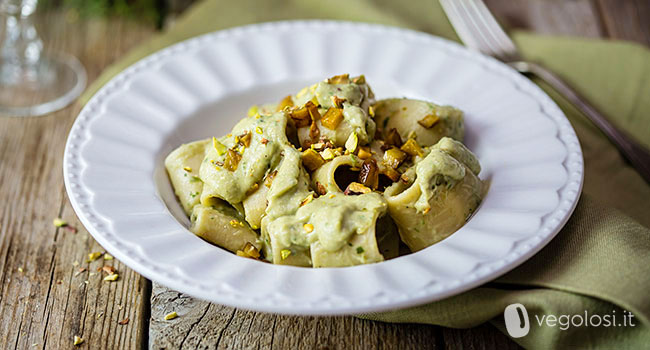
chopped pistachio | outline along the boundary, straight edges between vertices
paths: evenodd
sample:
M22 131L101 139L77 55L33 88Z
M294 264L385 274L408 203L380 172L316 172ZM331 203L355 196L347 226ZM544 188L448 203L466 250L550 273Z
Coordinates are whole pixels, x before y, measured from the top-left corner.
M340 98L337 96L331 96L332 104L338 108L342 108L343 107L343 103L347 101L348 100L344 98Z
M289 114L290 118L294 121L296 128L300 128L305 127L310 125L311 121L310 113L306 107L304 107L291 111Z
M320 131L318 128L316 121L312 121L309 132L309 136L311 140L316 140L318 139L320 135Z
M406 159L406 153L397 148L393 147L388 150L384 153L383 160L384 163L394 169L398 168L400 164L400 163Z
M382 174L386 175L389 178L394 182L398 181L401 175L400 174L398 171L392 168L388 167L387 167L383 169Z
M368 114L372 117L376 116L375 115L375 112L373 107L371 106L369 106L368 110Z
M25 270L21 267L17 267L19 268L17 270L21 273L25 272L23 271Z
M363 194L372 192L373 191L369 188L359 183L355 182L351 182L348 186L344 192L345 195L348 195Z
M238 153L228 148L226 157L224 163L224 168L225 168L230 171L235 171L237 168L240 161L242 157L241 154Z
M252 135L250 131L247 131L245 134L241 135L239 141L243 146L248 147L249 147L251 143Z
M321 154L322 158L326 160L331 160L336 157L335 151L329 148L328 148L321 152Z
M291 251L287 249L282 249L280 253L281 253L281 256L282 260L283 260L287 258L291 255Z
M103 278L105 279L102 280L107 281L116 281L118 279L119 275L120 274L115 273L110 275L109 275Z
M272 171L274 172L269 173L266 177L264 181L265 186L268 188L270 188L274 178L277 174L277 170Z
M372 156L372 154L369 147L365 146L361 146L363 147L359 147L358 157L365 160L371 158Z
M376 161L373 159L368 159L364 161L364 162L359 173L358 179L360 183L375 190L378 186L378 180L379 170Z
M311 202L314 198L314 194L312 193L310 193L306 198L302 200L300 205L301 207Z
M343 119L343 108L330 107L322 118L321 122L323 126L331 130L335 130L342 121Z
M73 345L77 346L83 343L84 341L84 339L80 337L75 335L73 339Z
M244 247L243 250L247 255L251 257L256 259L260 257L260 253L258 249L253 245L249 242L247 242Z
M219 155L223 155L225 154L227 149L225 145L224 145L214 137L213 138L213 146Z
M352 79L352 82L356 84L365 84L366 80L365 81L365 76L362 74Z
M255 132L258 134L263 134L263 131L261 127L257 126L255 129Z
M351 153L355 153L357 149L358 143L358 137L355 131L351 133L347 140L345 144L345 148Z
M115 270L114 266L111 266L108 265L104 266L97 270L100 270L107 273L109 275L115 274Z
M316 151L320 151L324 149L325 147L325 143L323 142L318 142L311 145L310 144L310 148L316 150Z
M384 141L385 145L400 147L402 145L402 141L400 136L396 128L393 128L388 131Z
M418 121L418 125L419 124L423 127L428 129L434 126L440 119L437 115L432 114L428 114L422 119Z
M308 149L302 152L302 160L305 167L310 171L314 171L324 164L325 162L323 158L320 154L315 151L311 149Z
M305 108L308 110L311 120L314 121L321 119L321 116L318 109L318 103L316 99L316 101L317 102L309 101L305 104Z
M291 95L288 95L282 99L276 108L276 111L281 111L285 109L286 108L291 107L294 105L293 102Z
M409 139L399 148L403 151L412 156L422 156L423 154L422 150L418 143L413 139Z
M188 166L185 166L183 169L187 172L192 172L192 168Z
M251 117L256 115L257 113L258 115L259 107L256 105L254 105L250 107L247 113L248 116Z
M88 260L91 262L97 259L103 255L101 254L103 253L99 252L88 253Z
M164 317L165 320L171 320L177 318L178 316L177 312L173 311L174 312L169 313L166 315Z
M337 75L332 77L327 80L327 83L332 84L348 84L349 82L349 74L340 74L342 75Z
M314 230L314 226L311 224L308 223L303 225L303 229L308 233L310 233Z
M63 227L68 225L68 223L62 219L60 218L55 218L53 221L53 225L57 227Z

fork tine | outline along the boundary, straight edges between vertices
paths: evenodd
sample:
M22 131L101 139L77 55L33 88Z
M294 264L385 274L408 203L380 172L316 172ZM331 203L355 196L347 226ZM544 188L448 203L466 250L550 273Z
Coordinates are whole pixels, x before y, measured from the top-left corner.
M494 46L493 50L499 51L499 56L512 58L518 56L518 51L515 45L496 20L482 0L463 0L462 2L470 15L480 28L482 33L486 33L486 37L488 38L488 42Z
M498 58L507 60L520 58L515 45L503 30L484 4L482 0L439 0L448 16L450 21L465 44L469 47L476 49L484 53Z
M461 1L457 0L439 0L448 18L458 35L465 45L475 50L491 55L492 53L490 47L483 37L483 35L478 31L464 8L461 8Z

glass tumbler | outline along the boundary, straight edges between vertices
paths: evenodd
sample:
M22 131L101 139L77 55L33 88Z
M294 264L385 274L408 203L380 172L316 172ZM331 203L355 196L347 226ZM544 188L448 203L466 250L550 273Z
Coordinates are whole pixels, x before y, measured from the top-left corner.
M36 11L37 0L0 0L0 116L40 116L64 108L80 95L86 84L86 73L83 66L75 57L61 53L49 53L43 51L43 44L33 24L32 15Z

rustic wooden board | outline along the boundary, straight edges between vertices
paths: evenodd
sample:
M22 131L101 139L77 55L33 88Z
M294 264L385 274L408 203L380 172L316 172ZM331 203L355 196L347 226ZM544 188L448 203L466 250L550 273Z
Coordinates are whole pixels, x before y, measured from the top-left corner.
M103 250L79 224L64 194L61 163L64 145L69 129L80 108L72 106L48 116L37 118L0 118L0 280L0 349L72 348L74 334L83 337L87 347L108 349L137 347L149 335L146 331L149 307L150 283L116 260L99 260L86 264L87 253ZM50 12L38 18L39 29L45 35L47 50L68 52L79 57L86 67L92 81L106 65L120 57L124 52L152 34L152 29L120 20L89 20L77 21L61 12ZM96 268L105 264L115 266L121 276L117 282L104 282ZM80 230L76 234L53 226L52 220L60 215ZM118 321L128 317L131 321L126 325L119 325ZM81 266L88 270L79 273Z
M516 344L489 324L464 331L423 325L387 324L348 317L302 317L273 315L240 310L196 300L154 284L152 293L150 283L116 260L85 262L88 253L103 250L88 234L76 219L63 190L61 164L65 139L79 108L71 107L46 117L27 119L0 118L0 204L0 286L0 349L72 348L72 337L77 334L86 340L81 347L90 349L145 348L149 344L155 349L234 348L406 348L470 348L474 349L517 348ZM525 28L543 33L597 37L602 36L650 43L650 4L645 0L618 1L614 0L517 0L486 0L499 19L510 27ZM68 52L78 56L87 68L90 82L109 64L153 34L152 27L120 19L80 19L72 14L48 12L38 18L38 24L50 50ZM103 282L96 269L104 264L115 266L121 276L117 282ZM51 220L59 215L80 229L76 234L52 226ZM170 311L176 311L182 316L166 322L162 317ZM127 325L117 324L128 317ZM80 267L88 269L79 273Z

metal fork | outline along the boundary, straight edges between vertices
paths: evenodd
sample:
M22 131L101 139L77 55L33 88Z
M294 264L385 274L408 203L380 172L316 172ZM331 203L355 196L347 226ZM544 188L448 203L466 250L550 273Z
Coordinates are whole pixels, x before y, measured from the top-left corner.
M636 142L628 135L616 127L603 115L596 110L585 98L581 96L558 76L544 67L536 63L524 60L516 47L481 0L439 0L450 21L460 38L468 47L496 58L507 64L523 74L536 76L542 79L570 101L588 117L610 140L618 149L624 157L639 173L650 185L650 152L641 145Z

